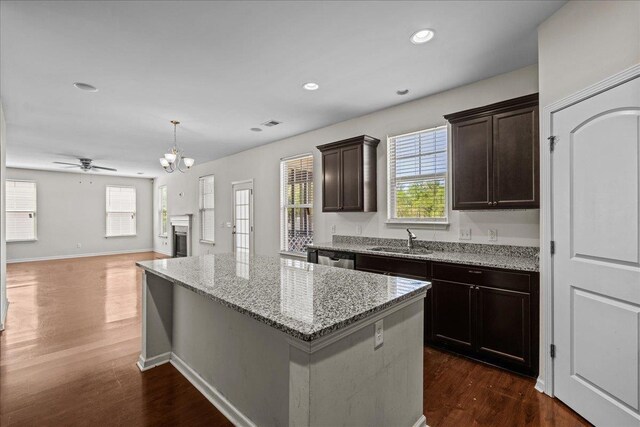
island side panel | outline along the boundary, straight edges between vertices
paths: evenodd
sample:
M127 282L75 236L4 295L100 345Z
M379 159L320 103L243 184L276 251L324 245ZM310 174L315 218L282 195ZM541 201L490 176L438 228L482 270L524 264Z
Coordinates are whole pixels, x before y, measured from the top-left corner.
M423 336L424 298L384 317L384 342L380 347L374 348L374 324L369 325L338 341L310 355L310 425L320 426L332 425L403 426L424 425L423 396Z
M247 425L246 419L257 426L289 426L288 414L289 392L289 349L286 337L283 333L246 315L235 311L181 286L174 286L173 353L204 380L210 390L223 396L233 408L225 414L239 425Z
M151 273L144 272L142 283L142 343L141 354L138 365L141 370L145 370L169 361L172 349L173 313L173 284L170 282Z

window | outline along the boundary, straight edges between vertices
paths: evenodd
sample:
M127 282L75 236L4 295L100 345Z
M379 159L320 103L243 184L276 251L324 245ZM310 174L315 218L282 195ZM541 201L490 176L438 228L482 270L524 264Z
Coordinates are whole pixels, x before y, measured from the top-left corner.
M159 216L160 236L165 237L168 235L168 220L167 197L167 186L159 186Z
M6 241L31 241L36 240L36 183L28 181L6 180Z
M136 236L136 191L134 187L112 186L106 186L106 237L129 236Z
M289 252L303 252L306 245L313 242L313 157L311 153L281 160L281 250Z
M440 223L446 223L448 211L447 204L447 173L448 163L447 154L448 142L446 125L425 130L388 138L388 222Z
M209 175L199 178L199 198L200 220L200 241L208 243L214 243L215 235L214 199L214 175Z

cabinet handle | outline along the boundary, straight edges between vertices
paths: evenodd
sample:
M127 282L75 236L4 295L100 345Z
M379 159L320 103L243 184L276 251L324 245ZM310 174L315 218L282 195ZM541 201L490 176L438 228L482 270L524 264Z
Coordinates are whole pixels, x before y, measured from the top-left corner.
M468 270L469 273L474 274L482 274L482 271L474 270Z
M494 206L498 204L497 200L496 202L495 200L493 203Z
M492 204L492 202L490 201L488 201L488 205L491 206Z

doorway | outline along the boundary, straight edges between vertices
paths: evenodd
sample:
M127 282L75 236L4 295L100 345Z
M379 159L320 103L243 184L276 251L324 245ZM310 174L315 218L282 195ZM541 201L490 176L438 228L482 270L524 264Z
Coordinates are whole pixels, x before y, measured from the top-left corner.
M233 252L237 255L247 256L254 253L254 244L253 205L253 180L237 182L232 183L233 211L233 226L232 230L233 238Z
M550 132L552 136L553 152L550 157L551 171L551 195L550 199L554 255L550 268L552 272L552 284L553 393L561 400L595 425L640 425L640 66L634 75L609 84L605 90L601 86L584 92L576 99L550 112Z

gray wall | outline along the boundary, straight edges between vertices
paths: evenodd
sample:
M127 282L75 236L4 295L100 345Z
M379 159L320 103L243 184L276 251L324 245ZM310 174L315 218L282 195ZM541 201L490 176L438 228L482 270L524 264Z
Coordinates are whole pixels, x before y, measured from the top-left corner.
M362 226L362 235L405 238L406 234L403 227L391 227L385 224L387 191L386 137L445 124L444 114L484 105L538 91L537 65L528 67L340 123L249 150L235 155L198 165L188 174L161 175L156 181L154 192L157 200L157 187L166 183L168 190L168 209L170 215L194 213L193 254L212 252L228 252L232 250L231 229L222 227L222 223L232 221L231 198L231 182L254 178L255 208L255 253L260 254L276 254L279 250L279 160L283 157L304 153L313 153L315 177L314 225L317 242L331 240L331 227L335 225L337 234L356 235L356 226ZM367 133L382 140L378 148L378 213L321 213L321 159L316 145ZM466 212L454 211L450 213L450 227L446 230L434 230L428 227L415 230L419 238L452 241L458 240L458 229L463 227L472 229L472 243L488 243L488 228L498 229L498 244L531 245L536 246L539 242L539 210L519 211ZM215 174L216 246L198 244L198 176ZM165 238L155 237L155 250L166 252L171 245ZM158 229L156 215L154 219L156 234Z
M7 256L6 252L5 229L6 218L5 217L5 196L6 154L6 126L2 104L0 101L0 330L3 330L8 306L6 291L6 262Z
M152 205L152 180L145 178L132 178L83 173L56 172L9 168L7 172L7 179L31 180L37 182L37 242L11 242L7 244L7 261L30 260L96 254L149 250L153 248ZM105 237L106 221L106 185L122 185L135 186L137 191L137 235L133 237Z
M539 26L538 33L540 102L541 108L634 65L640 63L640 1L570 1Z

